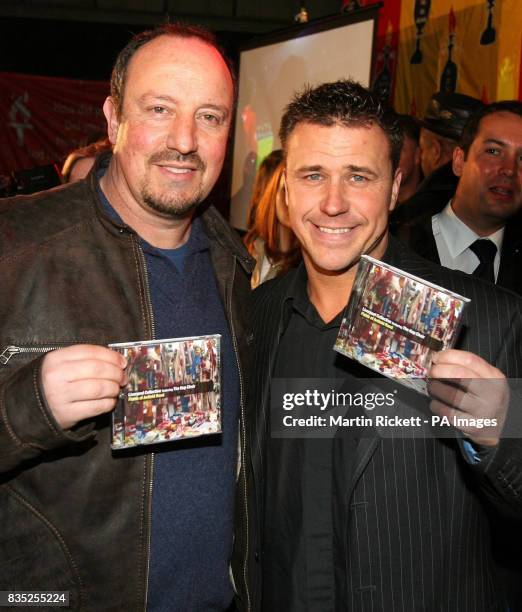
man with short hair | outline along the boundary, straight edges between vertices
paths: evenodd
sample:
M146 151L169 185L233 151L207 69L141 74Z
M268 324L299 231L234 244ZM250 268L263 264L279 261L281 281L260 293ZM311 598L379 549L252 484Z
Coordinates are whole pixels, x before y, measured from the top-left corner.
M522 238L520 212L522 205L522 103L517 101L501 101L485 107L473 116L464 130L460 145L455 149L453 157L453 171L460 178L455 194L442 211L433 215L427 214L415 221L405 237L411 248L424 257L442 265L481 277L518 293L522 293L522 278L520 272L522 261Z
M113 153L100 158L86 180L34 196L1 201L0 208L0 245L2 298L0 302L0 403L1 407L0 458L3 485L0 500L0 518L4 527L1 545L1 590L69 591L71 610L227 610L233 595L229 572L237 459L237 426L242 408L242 373L240 363L245 356L245 303L249 297L250 260L236 236L206 199L222 169L234 104L234 77L213 36L203 30L190 26L166 25L135 36L119 55L112 75L111 94L103 106ZM110 412L127 378L123 356L105 347L108 343L195 336L221 334L223 435L182 441L151 449L110 452Z
M452 610L467 611L506 610L502 589L495 576L489 529L491 509L520 517L522 486L519 476L522 456L521 442L500 437L504 427L510 427L521 405L507 387L506 376L521 376L522 355L520 302L514 295L472 278L425 262L387 234L388 213L395 205L400 183L399 159L402 137L395 117L384 110L376 96L352 81L323 84L298 94L285 110L279 131L285 158L286 199L291 227L302 245L303 265L283 277L263 284L254 294L254 352L247 417L248 458L242 469L247 481L246 518L238 523L235 558L244 579L236 584L241 602L253 610L293 612L335 610ZM279 398L271 398L270 379L333 379L342 379L342 392L360 391L371 371L333 351L343 312L352 292L360 258L363 253L473 299L462 320L466 333L459 337L457 348L436 353L429 373L431 403L424 399L426 414L492 419L493 427L487 432L473 425L454 438L383 439L373 428L315 438L271 435ZM450 379L466 379L457 394Z

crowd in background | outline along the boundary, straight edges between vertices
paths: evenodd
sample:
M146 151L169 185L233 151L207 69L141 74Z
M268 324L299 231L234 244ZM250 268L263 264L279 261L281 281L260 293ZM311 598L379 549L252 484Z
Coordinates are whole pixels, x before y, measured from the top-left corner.
M520 191L516 181L517 163L516 154L505 152L505 140L517 136L522 124L522 102L508 101L486 105L473 97L458 93L448 94L437 92L431 97L422 119L407 115L396 115L403 132L403 143L399 165L402 179L397 204L390 216L390 230L420 255L437 263L480 276L522 294L522 285L518 273L522 239L520 208L522 204ZM256 261L256 267L252 280L252 287L282 274L300 262L299 246L289 227L284 199L284 178L282 153L276 149L263 161L257 174L248 216L248 231L245 237L245 244ZM489 165L482 163L479 173L475 170L477 153L472 146L484 124L489 131L488 140L499 149L489 153L492 161ZM493 165L500 163L498 184L492 184ZM497 206L492 208L485 200L494 196ZM481 142L474 147L485 146Z

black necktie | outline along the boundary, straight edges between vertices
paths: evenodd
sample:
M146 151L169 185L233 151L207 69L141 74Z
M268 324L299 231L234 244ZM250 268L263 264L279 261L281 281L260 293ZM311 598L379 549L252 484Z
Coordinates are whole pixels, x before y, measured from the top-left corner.
M475 276L493 283L495 282L494 269L494 261L497 251L497 247L490 239L478 239L469 247L479 259L480 263L479 264L472 274Z

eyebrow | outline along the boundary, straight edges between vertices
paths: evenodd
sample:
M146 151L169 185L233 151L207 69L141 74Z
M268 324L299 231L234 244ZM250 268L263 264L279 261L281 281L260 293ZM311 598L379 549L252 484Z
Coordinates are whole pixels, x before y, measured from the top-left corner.
M488 138L483 141L485 145L486 144L496 144L500 146L506 146L506 143L503 141L493 138Z
M351 172L368 174L369 175L376 177L377 173L368 167L353 165L354 164L349 164L343 167L345 170L349 170ZM324 166L320 165L311 165L309 166L302 166L296 169L296 173L311 172L319 172L324 170Z
M362 166L358 166L350 164L347 167L351 172L362 173L368 174L372 176L377 176L377 173L373 170L371 168Z
M319 165L312 165L310 166L303 166L299 168L295 169L297 173L306 172L314 172L321 171L323 170L323 166Z
M159 94L152 92L146 92L138 99L142 102L146 101L149 97L155 100L169 102L174 104L177 103L177 99L171 96L164 94ZM210 109L218 111L223 113L225 118L229 116L229 109L226 107L221 105L210 103L200 105L200 108Z
M150 91L141 95L139 98L140 101L144 101L148 98L152 98L156 100L159 100L172 102L176 102L176 99L168 95L155 93L155 92Z

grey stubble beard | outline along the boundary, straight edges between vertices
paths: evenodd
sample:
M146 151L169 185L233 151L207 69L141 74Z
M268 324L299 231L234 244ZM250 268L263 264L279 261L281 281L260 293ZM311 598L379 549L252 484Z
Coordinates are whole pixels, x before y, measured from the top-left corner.
M192 215L195 210L204 198L203 190L201 183L191 197L182 198L176 194L175 189L173 189L172 197L166 196L156 196L151 192L149 183L146 178L141 185L141 195L143 200L149 208L163 215L175 219L184 219ZM197 153L192 153L185 155L181 154L177 151L164 151L154 154L149 161L150 164L169 161L177 161L181 162L188 161L196 164L198 171L202 173L206 170L206 165L201 159Z
M190 198L181 200L179 197L174 196L171 198L160 198L155 196L148 191L147 185L143 185L141 191L143 200L149 208L165 216L168 216L174 219L183 219L192 215L195 210L203 200L203 194L201 188Z

